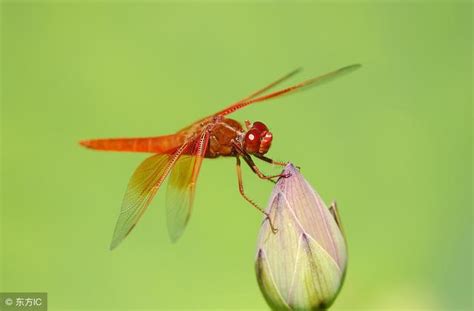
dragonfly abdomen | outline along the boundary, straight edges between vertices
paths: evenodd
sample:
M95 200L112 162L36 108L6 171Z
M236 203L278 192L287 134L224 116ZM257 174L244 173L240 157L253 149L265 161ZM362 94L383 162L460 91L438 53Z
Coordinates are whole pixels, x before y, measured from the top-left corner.
M103 139L84 140L79 143L83 146L92 149L106 151L133 152L141 152L152 153L169 154L174 153L178 147L182 145L183 141L182 137L175 135L167 135L165 136L138 138L125 138Z

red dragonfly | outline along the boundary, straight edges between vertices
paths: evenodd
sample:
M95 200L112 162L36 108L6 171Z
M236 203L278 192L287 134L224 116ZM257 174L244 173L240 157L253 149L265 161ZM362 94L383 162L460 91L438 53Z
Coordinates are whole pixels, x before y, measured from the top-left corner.
M154 137L134 138L97 139L80 141L80 144L88 148L106 151L139 152L155 154L144 160L135 171L130 180L125 194L111 244L109 249L114 249L129 234L145 211L165 179L170 175L168 184L166 200L168 230L171 240L175 241L181 236L190 217L195 194L197 180L203 158L236 157L236 162L239 190L243 198L268 217L265 211L244 194L241 171L241 158L247 163L253 172L263 179L274 180L282 175L268 176L262 173L253 161L252 156L269 163L283 166L287 163L275 161L265 156L271 145L273 137L265 123L244 121L245 129L241 123L226 116L240 109L255 103L261 102L323 83L359 68L360 64L354 64L302 82L292 86L264 95L269 90L297 73L298 69L229 106L182 129L174 134Z

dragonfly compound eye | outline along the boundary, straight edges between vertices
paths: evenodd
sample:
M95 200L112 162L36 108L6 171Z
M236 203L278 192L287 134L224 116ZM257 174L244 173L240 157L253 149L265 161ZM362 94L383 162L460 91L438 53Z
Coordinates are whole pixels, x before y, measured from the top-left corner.
M245 151L251 154L257 153L259 149L260 143L260 131L257 130L252 128L245 134L244 141L244 147Z
M258 130L259 132L263 132L268 131L268 130L267 126L263 123L259 121L257 121L252 124L252 129Z
M272 133L269 131L267 131L263 134L265 135L262 135L259 148L259 154L263 154L262 155L267 153L271 145L273 136L272 137Z
M245 151L251 154L265 154L269 150L272 140L272 136L271 132L269 132L267 127L261 122L254 122L250 130L246 134L244 138L244 145Z

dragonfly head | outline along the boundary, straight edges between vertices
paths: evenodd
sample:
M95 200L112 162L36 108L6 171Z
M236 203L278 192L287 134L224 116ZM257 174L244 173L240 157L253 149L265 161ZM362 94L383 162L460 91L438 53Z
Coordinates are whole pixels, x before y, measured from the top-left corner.
M263 155L267 153L271 145L273 136L264 123L257 121L251 125L249 129L246 133L244 137L243 144L244 150L250 154L259 154Z

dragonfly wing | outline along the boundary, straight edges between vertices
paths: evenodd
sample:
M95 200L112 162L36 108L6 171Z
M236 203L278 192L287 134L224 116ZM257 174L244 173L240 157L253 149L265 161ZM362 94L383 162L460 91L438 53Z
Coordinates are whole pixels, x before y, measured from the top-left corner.
M258 102L262 102L270 99L275 98L291 93L301 90L307 89L307 88L325 83L349 73L361 67L361 65L357 64L353 64L322 75L302 82L284 89L273 92L259 97L254 97L257 95L261 95L265 91L273 87L273 84L269 85L269 87L262 89L264 91L258 91L243 99L214 114L214 116L223 116L227 115L247 106ZM279 83L280 80L277 80L275 85ZM291 76L293 73L288 74ZM282 78L284 81L285 77Z
M188 147L186 143L172 155L164 154L157 154L150 157L143 161L135 171L130 180L123 200L119 217L116 224L111 244L110 249L116 248L121 242L131 231L134 227L147 208L154 196L173 166L182 154L184 149Z
M188 221L190 217L195 194L197 180L202 162L206 152L209 140L209 132L205 131L201 134L199 139L189 144L188 148L176 163L171 172L168 184L166 200L167 220L168 230L170 238L173 242L177 241L183 233Z
M238 102L242 102L247 101L256 97L268 91L283 82L287 80L302 70L301 68L297 68L284 76L275 81L260 89L256 91L244 98Z

